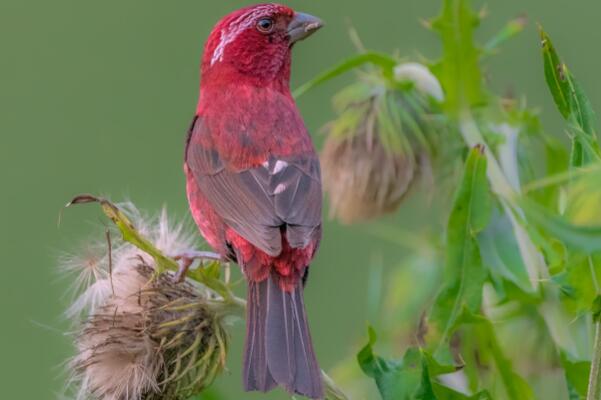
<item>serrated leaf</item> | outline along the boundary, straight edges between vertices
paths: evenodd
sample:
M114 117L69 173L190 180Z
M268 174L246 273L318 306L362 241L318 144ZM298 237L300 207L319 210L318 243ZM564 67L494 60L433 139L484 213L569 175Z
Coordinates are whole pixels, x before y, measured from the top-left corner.
M574 167L581 167L599 159L601 152L595 130L595 116L591 105L581 86L575 79L567 67L560 59L547 33L539 26L545 75L546 81L557 107L561 114L571 125L570 129L573 143L570 165Z
M443 58L432 67L432 71L438 78L445 92L445 98L444 107L451 116L457 116L461 110L481 105L487 101L482 85L482 76L479 64L481 52L476 46L474 40L474 31L480 21L478 15L471 10L469 0L444 0L440 16L433 20L431 24L433 30L437 32L443 44Z
M426 352L417 348L409 348L405 353L402 359L398 361L392 361L381 358L374 353L373 347L376 342L376 332L369 326L368 330L369 342L357 355L357 359L363 372L374 379L383 400L464 400L473 399L482 400L490 398L484 391L473 396L469 396L456 391L435 381L435 376L456 371L456 367L442 365L437 362Z
M293 93L294 98L299 98L308 91L324 83L345 73L367 64L371 64L380 67L386 76L392 77L392 72L397 63L395 59L385 54L374 52L367 52L351 57L330 69L319 75L313 79L297 88Z
M478 146L471 150L467 160L462 180L456 193L447 229L447 243L445 271L445 285L437 297L428 318L428 330L427 337L430 344L442 349L455 328L456 321L465 308L473 312L477 311L481 306L482 286L487 276L487 272L483 266L477 241L475 236L485 228L489 220L491 207L491 200L486 172L487 168L486 158L482 147Z
M369 326L368 331L369 339L368 343L358 354L357 358L360 366L364 373L374 379L383 400L404 400L415 399L417 392L420 388L422 376L421 371L421 356L419 350L415 349L408 349L402 360L397 362L386 360L374 354L373 347L376 342L376 332Z

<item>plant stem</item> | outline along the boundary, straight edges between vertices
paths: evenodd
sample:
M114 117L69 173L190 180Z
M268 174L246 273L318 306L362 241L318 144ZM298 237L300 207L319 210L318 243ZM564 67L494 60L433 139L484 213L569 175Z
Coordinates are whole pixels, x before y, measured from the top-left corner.
M587 396L587 400L599 400L601 397L601 321L597 321L595 324L595 335L589 380Z

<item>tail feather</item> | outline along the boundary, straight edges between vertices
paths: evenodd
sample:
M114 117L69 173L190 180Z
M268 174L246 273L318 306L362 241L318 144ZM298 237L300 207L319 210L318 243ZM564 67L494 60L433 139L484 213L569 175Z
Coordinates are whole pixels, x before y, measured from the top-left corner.
M247 301L247 333L245 346L244 367L244 386L246 391L257 391L266 392L271 390L277 386L268 368L265 347L265 325L267 306L267 299L268 283L266 280L262 282L249 282Z
M314 399L323 399L323 389L320 369L313 348L304 305L302 283L291 292L283 291L272 276L261 283L250 282L249 293L246 352L244 365L245 389L251 390L269 391L277 384L282 386L291 393L296 393Z

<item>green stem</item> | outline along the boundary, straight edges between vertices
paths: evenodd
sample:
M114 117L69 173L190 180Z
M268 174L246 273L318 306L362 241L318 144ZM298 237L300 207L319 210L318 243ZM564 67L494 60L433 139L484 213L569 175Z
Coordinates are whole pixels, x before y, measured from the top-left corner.
M593 353L589 378L589 382L587 396L587 400L599 400L601 397L601 322L598 320L595 324L595 335Z

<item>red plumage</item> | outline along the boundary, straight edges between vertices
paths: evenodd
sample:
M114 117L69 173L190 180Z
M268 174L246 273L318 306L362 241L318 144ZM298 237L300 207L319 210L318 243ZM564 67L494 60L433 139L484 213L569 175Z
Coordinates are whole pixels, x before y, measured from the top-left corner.
M321 27L320 20L276 4L263 4L239 10L223 18L214 29L206 44L202 61L202 77L198 107L187 139L185 170L187 181L187 192L192 215L206 241L224 257L239 262L249 283L246 350L244 365L244 383L247 390L268 391L277 385L314 399L323 397L320 370L312 347L303 301L303 281L321 238L321 180L318 157L289 89L292 44Z

